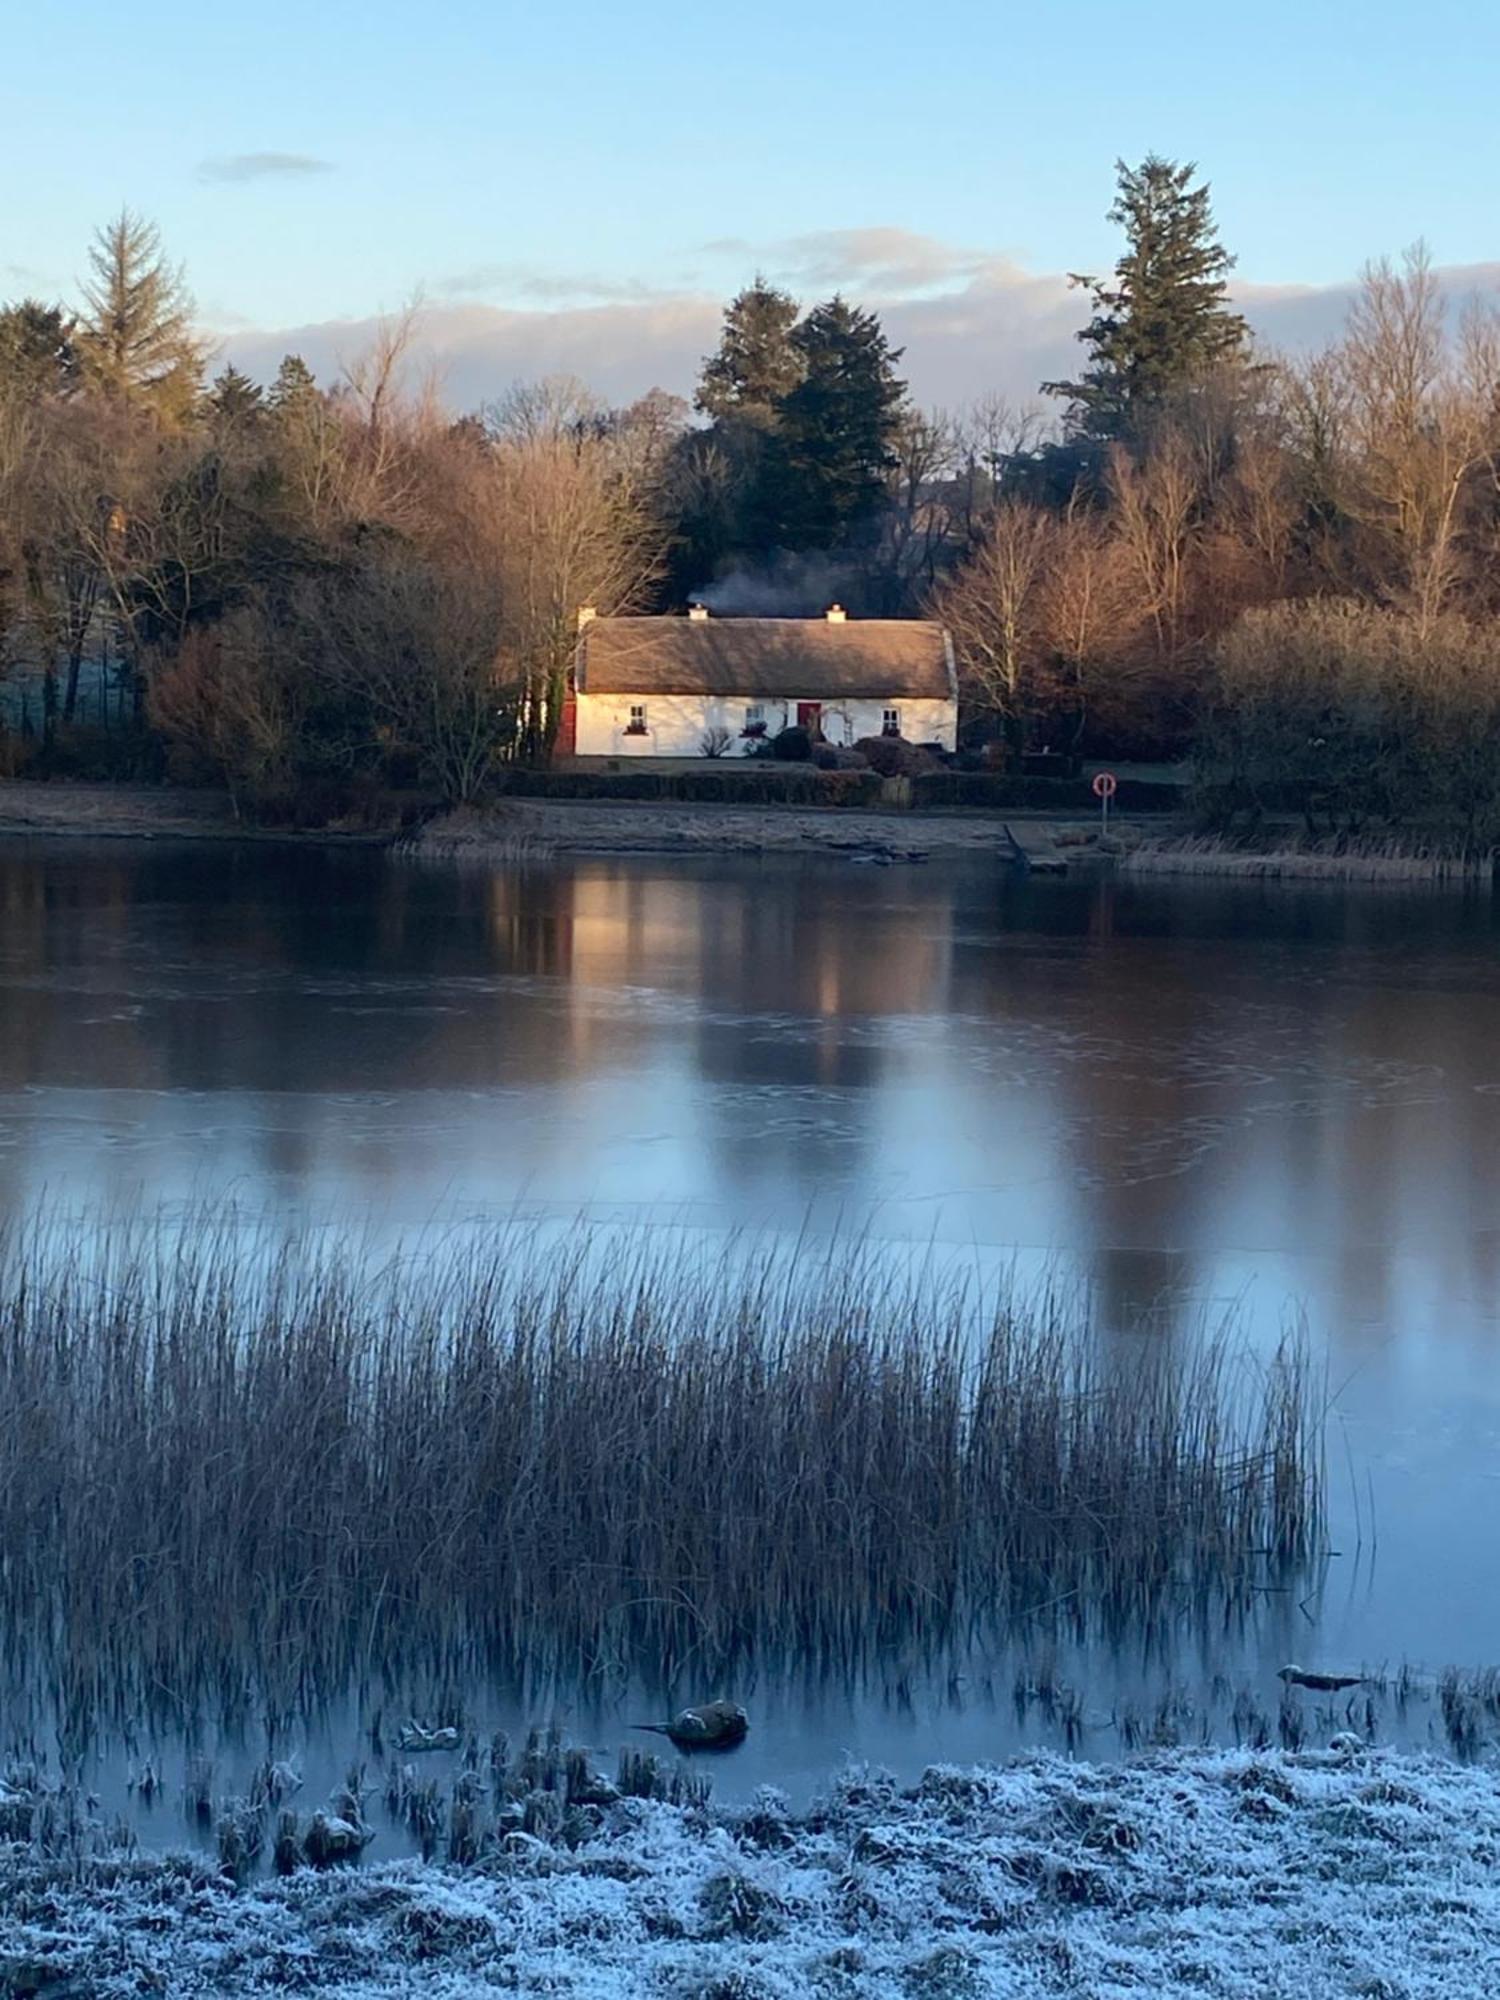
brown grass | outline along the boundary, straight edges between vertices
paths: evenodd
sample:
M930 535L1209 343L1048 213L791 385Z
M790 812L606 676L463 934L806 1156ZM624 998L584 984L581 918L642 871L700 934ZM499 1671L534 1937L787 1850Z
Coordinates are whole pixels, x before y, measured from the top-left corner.
M1117 865L1122 870L1141 873L1344 882L1437 883L1476 879L1490 870L1490 858L1464 857L1437 844L1428 846L1412 839L1358 840L1348 837L1318 843L1287 838L1281 844L1257 843L1212 837L1186 837L1177 840L1145 841L1123 853Z
M348 1244L275 1243L217 1220L182 1227L0 1232L0 1602L11 1660L42 1666L70 1704L267 1677L291 1700L332 1679L417 1661L449 1671L549 1660L580 1670L712 1673L756 1653L845 1663L897 1644L952 1638L971 1621L1054 1616L1113 1624L1206 1596L1238 1602L1271 1566L1307 1560L1321 1534L1315 1399L1295 1349L1261 1368L1221 1339L1176 1356L1147 1345L1105 1348L1060 1297L981 1299L973 1282L925 1265L896 1271L869 1252L656 1249L648 1238L545 1237L519 1228L382 1261Z

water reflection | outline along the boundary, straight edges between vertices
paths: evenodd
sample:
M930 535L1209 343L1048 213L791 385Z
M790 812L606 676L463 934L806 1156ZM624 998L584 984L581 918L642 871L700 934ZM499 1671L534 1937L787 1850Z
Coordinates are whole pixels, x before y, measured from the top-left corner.
M233 1186L248 1208L407 1229L437 1216L493 1215L514 1208L756 1228L862 1229L1041 1267L1059 1260L1093 1286L1104 1322L1181 1338L1234 1301L1264 1330L1301 1304L1326 1350L1355 1473L1333 1481L1341 1543L1356 1545L1352 1492L1373 1493L1380 1530L1376 1578L1353 1594L1335 1577L1311 1647L1380 1659L1500 1658L1499 1560L1481 1535L1500 1471L1495 1335L1500 1284L1500 925L1488 898L1203 882L1026 883L980 865L878 870L831 860L577 860L505 870L431 868L358 851L11 842L0 848L0 1202L17 1209L60 1187L77 1200L176 1200Z

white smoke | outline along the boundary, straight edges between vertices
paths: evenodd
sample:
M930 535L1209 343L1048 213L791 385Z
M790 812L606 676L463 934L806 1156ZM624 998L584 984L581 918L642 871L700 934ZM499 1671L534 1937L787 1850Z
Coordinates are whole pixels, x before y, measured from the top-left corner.
M688 594L689 601L701 603L718 615L800 618L820 616L835 602L844 603L858 594L859 572L853 563L835 556L781 551L762 564L739 564Z

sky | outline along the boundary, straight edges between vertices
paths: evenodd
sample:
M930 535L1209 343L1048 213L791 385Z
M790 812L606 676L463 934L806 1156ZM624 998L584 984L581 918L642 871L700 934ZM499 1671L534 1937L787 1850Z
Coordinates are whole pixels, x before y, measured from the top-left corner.
M125 203L157 221L225 355L261 372L294 345L324 374L357 351L376 317L422 299L422 339L451 401L468 407L520 376L575 372L615 399L653 385L688 391L725 299L759 269L808 299L841 289L887 318L920 401L953 404L993 389L1018 397L1072 361L1082 310L1065 273L1108 269L1119 245L1108 220L1115 161L1156 151L1200 164L1249 314L1269 339L1290 343L1332 329L1361 262L1423 236L1461 288L1496 286L1500 125L1493 116L1500 10L1468 0L1262 0L1251 9L1151 0L1015 5L1006 0L764 0L750 9L660 0L527 0L363 0L205 10L199 0L30 7L16 0L0 80L0 295L76 295L92 227Z

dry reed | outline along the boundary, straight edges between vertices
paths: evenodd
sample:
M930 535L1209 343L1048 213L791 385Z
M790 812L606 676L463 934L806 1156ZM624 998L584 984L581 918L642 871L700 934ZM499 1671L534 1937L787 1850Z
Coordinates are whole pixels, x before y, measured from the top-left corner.
M182 1225L0 1230L0 1602L9 1667L43 1671L67 1710L166 1688L274 1686L284 1699L419 1660L447 1671L517 1669L543 1655L569 1670L711 1675L754 1654L838 1664L1011 1616L1117 1620L1209 1593L1227 1602L1316 1551L1321 1520L1316 1398L1295 1348L1262 1367L1221 1339L1179 1354L1100 1344L1060 1297L982 1299L975 1281L840 1246L819 1255L653 1247L652 1240L506 1231L382 1260L347 1244L272 1242L221 1217Z
M1274 880L1391 883L1439 883L1474 880L1492 869L1492 856L1462 855L1440 845L1400 839L1378 840L1345 838L1319 843L1287 838L1275 846L1211 837L1184 837L1180 839L1142 842L1122 853L1117 867L1134 874L1184 874Z

